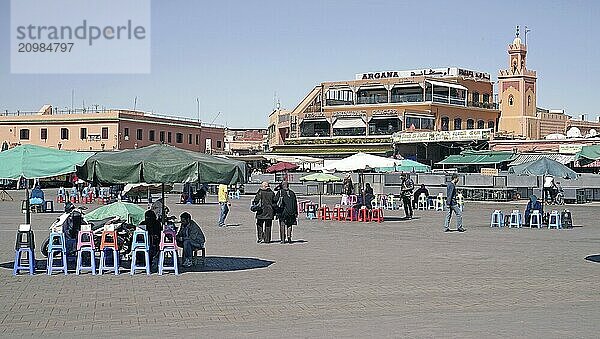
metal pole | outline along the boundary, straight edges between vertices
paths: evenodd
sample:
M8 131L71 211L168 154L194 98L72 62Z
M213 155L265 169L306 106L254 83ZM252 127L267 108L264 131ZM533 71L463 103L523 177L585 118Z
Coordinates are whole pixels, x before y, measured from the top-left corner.
M165 203L166 205L165 196L165 186L163 182L161 185L162 207L160 208L162 209L161 214L161 223L164 230L165 220Z
M30 206L29 193L29 187L28 180L30 179L26 179L25 187L26 191L26 224L30 224L31 220Z

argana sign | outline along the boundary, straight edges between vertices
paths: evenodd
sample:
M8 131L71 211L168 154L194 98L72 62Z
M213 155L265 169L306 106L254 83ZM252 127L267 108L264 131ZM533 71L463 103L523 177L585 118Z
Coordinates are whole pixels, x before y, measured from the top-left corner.
M473 129L469 130L439 131L413 132L398 132L392 135L392 141L395 143L405 143L428 142L455 141L482 140L489 140L493 130L491 129Z

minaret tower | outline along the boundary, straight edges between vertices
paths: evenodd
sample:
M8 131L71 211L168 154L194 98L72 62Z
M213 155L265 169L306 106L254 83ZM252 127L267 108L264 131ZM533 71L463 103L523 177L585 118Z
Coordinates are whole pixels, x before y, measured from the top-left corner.
M532 139L538 139L540 136L540 124L536 112L536 94L537 90L536 81L537 80L536 71L528 70L526 64L527 46L521 42L519 30L519 26L517 26L514 41L508 46L509 62L509 68L506 70L500 70L498 77L499 81L498 93L499 92L501 114L499 124L499 131L503 131L516 136L520 136Z

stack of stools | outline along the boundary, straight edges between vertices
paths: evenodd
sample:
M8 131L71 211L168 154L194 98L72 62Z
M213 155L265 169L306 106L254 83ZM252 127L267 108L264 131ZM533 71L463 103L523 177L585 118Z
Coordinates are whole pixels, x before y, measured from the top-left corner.
M318 218L321 220L331 220L331 210L327 206L323 204L319 209L318 212Z
M559 229L563 228L562 227L561 220L561 215L559 211L554 210L550 212L548 223L548 229L554 228Z
M332 219L335 220L340 221L344 221L345 219L345 209L339 205L335 205L333 209L332 215Z
M427 197L425 193L421 193L418 198L418 202L417 207L418 210L427 210L428 208L428 204Z
M99 273L101 276L105 270L109 271L114 271L115 276L119 274L119 255L118 238L117 233L111 225L107 225L101 235L101 239L100 252L101 250ZM106 254L109 250L111 253L112 261L112 265L106 265Z
M314 204L307 204L306 207L306 218L309 219L316 219L317 217L317 206Z
M132 252L131 267L130 274L134 275L136 270L141 269L145 269L148 276L150 272L149 243L147 230L138 229L134 231L132 243ZM141 252L144 254L144 266L137 266L137 254Z
M66 245L64 233L60 232L51 232L49 238L48 249L47 272L48 275L52 275L53 271L63 271L66 276L67 274L67 266ZM59 253L61 257L62 265L60 266L54 267L54 257L55 253Z
M13 275L17 275L20 270L28 270L30 275L34 274L36 262L35 257L35 245L34 234L29 225L20 225L16 238L15 251L15 258L14 262Z
M530 215L529 226L531 228L538 228L538 229L542 227L542 219L541 214L539 210L533 210Z
M364 206L363 206L359 209L358 214L358 221L363 222L369 222L370 220L370 214L368 209Z
M509 223L509 228L516 227L516 228L520 228L522 224L522 216L520 211L518 210L513 210L510 216Z
M161 232L160 251L159 266L158 271L159 275L163 274L164 270L169 269L174 270L176 276L179 274L178 267L178 259L176 239L176 233L170 230L166 230ZM165 255L170 254L173 262L172 266L168 266L164 265L165 261Z
M499 228L504 226L504 216L502 211L500 210L495 210L492 214L491 220L490 227L499 227Z
M376 221L379 223L383 222L383 209L379 208L373 208L371 211L371 221Z
M87 270L91 271L92 276L96 274L95 251L94 236L89 225L82 225L82 229L78 232L77 249L77 257L76 274L79 275L82 271ZM83 253L89 253L90 261L90 265L88 266L83 265Z

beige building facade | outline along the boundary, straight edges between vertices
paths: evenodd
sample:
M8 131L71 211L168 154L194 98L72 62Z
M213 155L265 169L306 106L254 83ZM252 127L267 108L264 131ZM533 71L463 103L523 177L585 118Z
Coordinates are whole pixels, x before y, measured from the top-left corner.
M82 151L100 151L130 149L161 143L169 144L181 148L206 153L222 153L224 149L224 128L219 126L210 126L188 119L163 116L138 111L124 110L96 110L60 111L46 104L39 112L7 112L0 114L0 142L5 142L11 147L21 144L31 144L60 149Z

